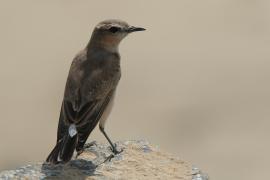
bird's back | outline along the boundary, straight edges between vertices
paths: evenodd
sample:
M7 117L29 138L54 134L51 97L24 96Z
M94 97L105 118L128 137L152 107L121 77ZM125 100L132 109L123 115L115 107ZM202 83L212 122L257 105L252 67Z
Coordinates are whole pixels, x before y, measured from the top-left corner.
M93 49L89 50L85 50L81 51L78 55L76 55L71 65L65 89L64 100L71 102L75 110L80 110L87 102L96 100L104 98L111 90L115 89L119 80L121 75L120 66L120 58L118 53L112 53L105 51L101 49Z

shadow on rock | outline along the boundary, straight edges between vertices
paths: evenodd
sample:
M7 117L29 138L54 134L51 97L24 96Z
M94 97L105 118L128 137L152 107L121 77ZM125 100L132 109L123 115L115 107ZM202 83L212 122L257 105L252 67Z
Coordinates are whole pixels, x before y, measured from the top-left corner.
M78 160L73 160L66 164L65 165L61 164L57 165L43 164L41 170L44 175L45 175L44 179L66 179L64 180L73 179L77 179L81 180L85 179L90 176L93 176L97 166L90 161L89 161L82 159L76 159Z

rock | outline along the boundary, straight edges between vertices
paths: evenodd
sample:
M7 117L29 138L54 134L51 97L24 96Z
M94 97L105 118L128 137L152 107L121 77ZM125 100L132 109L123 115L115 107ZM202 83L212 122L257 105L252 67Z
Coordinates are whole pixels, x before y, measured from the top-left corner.
M123 149L123 152L115 156L110 159L111 153L110 149L107 145L100 143L96 143L88 148L77 158L64 165L52 165L39 163L22 167L15 170L4 171L0 173L0 179L32 179L59 179L72 180L76 179L80 180L89 179L93 180L97 179L101 180L118 179L162 179L200 180L208 180L208 177L202 173L198 168L192 166L188 163L168 153L161 151L156 147L150 144L146 141L138 140L140 141L126 141L117 143L117 147Z

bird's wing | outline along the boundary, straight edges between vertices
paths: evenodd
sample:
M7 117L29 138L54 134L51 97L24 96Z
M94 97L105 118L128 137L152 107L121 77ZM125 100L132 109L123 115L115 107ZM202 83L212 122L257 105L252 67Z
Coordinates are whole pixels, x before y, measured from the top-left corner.
M77 151L82 149L88 137L92 131L96 126L100 118L107 106L111 99L113 92L112 90L104 99L101 99L89 102L84 105L79 111L75 111L72 105L72 103L66 100L63 101L60 116L58 127L57 142L64 138L65 135L67 135L68 129L70 124L75 124L78 132L79 138L79 140L76 149L78 150Z
M81 127L80 125L78 128L79 136L79 140L76 149L78 151L79 151L84 148L83 147L88 137L93 130L95 128L99 121L102 115L110 101L113 93L113 91L109 93L106 98L104 98L102 102L94 112L89 114L89 116L85 117L85 120L82 120L86 122L87 123L83 123Z
M70 102L76 112L80 107L81 105L81 98L80 89L82 85L82 81L83 81L85 75L85 71L82 69L83 65L83 63L87 60L86 51L82 51L76 55L71 64L66 83L64 97L64 101L66 101ZM89 69L90 72L93 72L91 71L93 70Z

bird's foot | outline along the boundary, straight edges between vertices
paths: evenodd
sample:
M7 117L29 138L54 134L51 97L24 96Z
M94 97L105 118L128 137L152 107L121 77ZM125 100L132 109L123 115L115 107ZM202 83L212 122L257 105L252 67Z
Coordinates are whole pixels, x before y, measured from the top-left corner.
M83 148L84 149L86 149L95 145L96 146L97 146L97 142L95 141L91 141L93 142L87 143L85 144Z
M107 157L106 158L101 164L106 163L108 160L110 162L116 155L122 153L120 152L124 152L123 151L122 147L119 151L117 148L117 146L115 143L114 145L110 147L110 150L114 153L112 154L111 154Z
M116 156L116 155L122 153L120 152L124 152L123 151L122 147L119 151L117 148L117 146L115 143L114 145L110 147L110 150L114 153L112 154L105 159L103 163L107 162L108 161L112 161L110 160Z
M110 148L113 153L113 155L116 155L122 153L120 152L124 152L123 151L122 147L119 151L117 148L117 146L115 143L113 147L112 145Z
M110 160L116 156L116 155L122 153L120 152L124 152L123 151L122 147L119 151L117 148L117 146L115 143L113 147L112 145L110 148L110 150L114 153L112 154L106 158L104 162L103 163L107 162L108 161L112 161Z
M78 151L77 152L76 157L77 159L79 155L83 153L85 149L89 148L95 145L96 146L97 146L96 141L93 141L89 143L86 143L82 149Z
M110 160L116 156L113 154L109 155L111 156L106 157L106 159L102 162L104 163L108 161L112 161Z
M113 153L114 154L109 155L104 161L103 163L107 162L108 161L112 161L110 160L116 156L116 155L121 153L122 151L123 153L123 149L117 150L115 146L115 148L110 147L112 148L110 148Z

